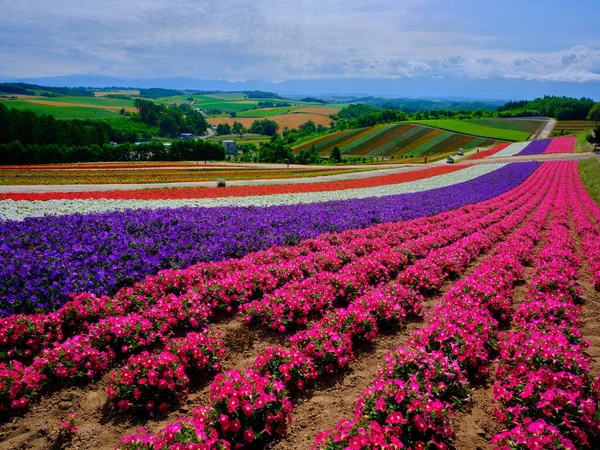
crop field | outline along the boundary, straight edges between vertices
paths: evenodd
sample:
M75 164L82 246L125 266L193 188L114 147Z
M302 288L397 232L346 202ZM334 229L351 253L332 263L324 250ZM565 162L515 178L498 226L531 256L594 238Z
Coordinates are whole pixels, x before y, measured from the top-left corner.
M427 120L413 121L416 123L442 129L453 132L486 138L511 141L526 141L530 136L532 132L516 129L510 129L503 127L493 126L480 124L473 121L467 121L446 119L440 120Z
M284 127L298 129L300 125L310 120L311 120L317 125L329 127L332 120L327 114L311 113L295 113L294 112L287 114L282 114L274 116L268 116L267 118L278 123L280 127L280 133ZM215 126L221 123L228 123L232 125L234 121L240 122L244 127L249 128L254 121L259 119L248 117L238 117L234 118L226 117L208 117L207 120L211 125Z
M269 117L276 116L300 109L300 106L290 106L292 107L274 108L270 108L253 110L240 112L237 116L238 117L264 118Z
M515 442L534 442L534 448L599 449L600 401L598 347L600 340L600 208L587 191L600 176L600 165L562 161L440 166L342 181L237 187L3 194L0 198L0 424L3 448L78 448L144 450L167 448L339 450L377 448L445 449L525 449ZM420 134L420 125L379 126L376 135L394 140L409 132ZM551 142L545 148L560 148L566 141ZM452 133L458 141L469 136Z
M555 126L553 130L554 133L560 133L561 131L570 132L578 132L582 131L591 130L595 128L595 121L558 121Z
M334 147L338 147L343 155L350 156L378 156L401 158L412 158L426 156L434 156L455 152L460 148L467 150L477 147L487 147L495 144L494 140L459 134L416 124L400 124L380 125L373 127L332 134L304 144L294 149L295 152L313 145L322 156L329 156Z
M42 101L32 100L14 100L2 102L9 108L13 108L23 110L31 110L38 115L49 114L58 119L119 119L123 120L127 118L118 114L119 108L110 108L90 106L89 105L81 106L77 106L66 103L57 103L49 102L39 103Z

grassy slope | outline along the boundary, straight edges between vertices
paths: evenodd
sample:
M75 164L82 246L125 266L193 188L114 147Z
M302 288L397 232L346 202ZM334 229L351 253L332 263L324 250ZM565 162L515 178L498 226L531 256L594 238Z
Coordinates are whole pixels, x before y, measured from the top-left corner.
M586 189L593 199L600 205L600 162L597 158L592 158L579 162L578 168L582 181Z
M48 98L42 97L38 99L40 100L58 103L74 104L78 104L95 105L109 107L134 107L133 99L129 100L119 99L100 97L54 97Z
M529 138L530 134L529 132L496 128L476 124L465 121L446 119L441 120L428 120L414 121L412 122L458 133L462 133L470 135L494 139L498 139L512 141L525 141Z
M591 133L587 130L577 133L576 137L575 152L577 153L581 153L593 151L594 146L588 142L586 138Z

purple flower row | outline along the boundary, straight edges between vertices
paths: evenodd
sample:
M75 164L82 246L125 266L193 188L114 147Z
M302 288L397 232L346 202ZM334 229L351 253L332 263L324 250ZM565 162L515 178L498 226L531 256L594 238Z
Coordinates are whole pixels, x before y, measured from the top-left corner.
M194 208L131 211L28 219L22 222L0 222L0 315L52 309L66 301L70 293L84 291L99 294L112 294L120 288L166 268L186 267L200 261L214 261L240 256L275 245L290 245L327 232L366 227L376 223L394 222L432 215L495 197L519 185L537 169L538 163L514 163L475 179L452 186L419 193L376 198L263 208L254 207Z

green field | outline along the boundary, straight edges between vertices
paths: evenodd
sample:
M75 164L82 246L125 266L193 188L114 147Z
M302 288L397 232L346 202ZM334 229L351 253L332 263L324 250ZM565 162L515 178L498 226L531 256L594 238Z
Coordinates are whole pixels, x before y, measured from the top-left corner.
M133 99L129 100L101 97L41 97L37 100L40 100L57 103L76 104L96 105L106 107L134 107Z
M510 130L527 132L531 134L541 131L547 122L546 120L528 119L513 119L491 118L484 119L478 119L464 120L466 122L481 126Z
M595 158L591 158L578 163L578 170L585 188L593 199L600 205L600 162Z
M301 108L303 106L290 106L292 107L287 107L268 109L261 109L246 111L237 114L238 117L263 118L275 116L287 113Z
M492 127L481 125L467 121L446 119L440 120L427 120L413 121L413 123L434 127L453 132L492 139L496 139L519 142L526 141L530 136L531 132Z
M119 115L118 111L114 111L100 108L94 108L71 106L55 106L35 104L22 101L7 101L1 103L9 108L13 108L21 110L31 110L38 115L47 114L53 115L56 119L103 119L110 118L124 120L128 118L120 115Z

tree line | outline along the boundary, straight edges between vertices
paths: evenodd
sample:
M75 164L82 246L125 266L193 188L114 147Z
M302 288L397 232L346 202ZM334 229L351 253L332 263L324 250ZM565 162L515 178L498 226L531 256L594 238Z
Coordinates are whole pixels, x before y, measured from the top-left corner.
M208 125L203 115L188 104L172 105L168 106L147 100L136 98L134 104L138 111L138 117L145 124L153 126L159 125L160 135L166 137L175 138L181 133L190 133L198 135L202 135L206 132Z
M220 144L203 140L186 140L184 141L175 141L169 146L155 142L144 143L139 145L128 143L115 146L104 144L81 145L35 144L24 145L18 141L0 144L0 165L46 164L55 163L98 162L155 161L184 161L225 160L225 150Z

